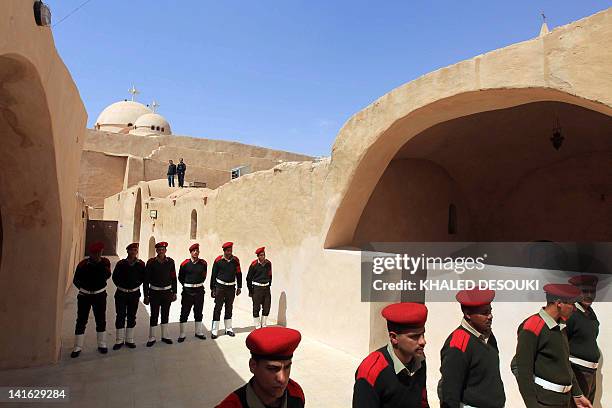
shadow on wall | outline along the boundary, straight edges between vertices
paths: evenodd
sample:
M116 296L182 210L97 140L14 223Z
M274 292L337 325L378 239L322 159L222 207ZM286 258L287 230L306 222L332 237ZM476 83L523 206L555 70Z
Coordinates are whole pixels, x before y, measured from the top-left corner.
M287 325L287 319L286 315L287 307L287 299L286 292L282 291L279 297L279 304L278 309L277 324L281 326L286 327Z
M148 247L148 258L146 259L154 258L152 257L156 256L155 247L156 242L154 237L152 235L149 240Z

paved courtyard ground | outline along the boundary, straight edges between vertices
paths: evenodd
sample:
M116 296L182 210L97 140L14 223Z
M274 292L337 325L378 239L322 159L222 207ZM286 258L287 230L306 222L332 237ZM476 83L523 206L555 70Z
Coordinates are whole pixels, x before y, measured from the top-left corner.
M193 336L193 321L188 324L187 340L181 344L167 345L159 341L151 348L145 347L148 334L148 310L141 302L137 317L136 340L137 348L114 351L110 347L114 342L114 285L109 279L107 305L107 326L109 350L107 355L97 353L95 323L91 314L86 332L85 347L79 358L70 359L76 313L76 289L72 287L67 295L64 311L61 357L58 364L42 367L0 371L0 386L69 386L71 398L69 403L9 403L0 405L32 407L145 408L174 407L213 407L232 391L245 383L250 377L248 365L249 353L245 346L245 338L253 328L252 315L247 309L236 308L234 314L234 326L237 336L233 338L223 335L212 341L207 331L207 340L199 340ZM301 384L306 395L307 407L350 408L354 373L360 359L305 337L295 354L291 377ZM172 339L176 340L179 333L180 296L172 305L170 318ZM212 317L212 302L207 290L205 302L204 323L208 331ZM32 336L40 335L32 327Z

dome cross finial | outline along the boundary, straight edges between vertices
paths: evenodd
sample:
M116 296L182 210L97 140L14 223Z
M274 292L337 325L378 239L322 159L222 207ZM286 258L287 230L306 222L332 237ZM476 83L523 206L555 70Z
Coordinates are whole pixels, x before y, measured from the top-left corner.
M156 113L157 108L161 105L156 101L154 99L151 105L153 112L154 113Z
M135 101L135 98L137 94L140 94L140 92L136 89L134 85L132 85L132 88L127 91L132 95L131 97L131 101Z

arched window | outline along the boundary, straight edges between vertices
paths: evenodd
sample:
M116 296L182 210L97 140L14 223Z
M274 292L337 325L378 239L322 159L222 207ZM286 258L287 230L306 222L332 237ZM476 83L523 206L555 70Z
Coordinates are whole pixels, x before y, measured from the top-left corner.
M162 126L161 131L164 132L165 130L164 126L163 128Z
M128 123L127 126L130 127L134 125L132 123Z
M158 125L156 129L158 131L160 131L160 127Z
M194 208L191 213L190 235L190 239L196 239L197 233L197 212Z
M153 125L151 125L151 130L155 130L155 126Z
M456 234L457 232L457 218L456 207L454 204L450 204L449 206L448 221L448 234Z

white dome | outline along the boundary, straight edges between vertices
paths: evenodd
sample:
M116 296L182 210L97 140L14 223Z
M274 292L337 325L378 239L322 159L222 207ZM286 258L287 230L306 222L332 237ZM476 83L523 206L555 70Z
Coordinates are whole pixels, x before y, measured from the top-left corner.
M107 127L112 127L123 128L134 125L138 118L144 115L152 113L152 112L149 108L142 104L134 101L120 101L112 104L103 110L97 119L96 124L102 128Z
M141 134L144 132L149 133L169 135L171 134L171 130L169 122L162 116L156 113L149 113L141 116L135 121L134 125L134 129L131 133L137 134Z

